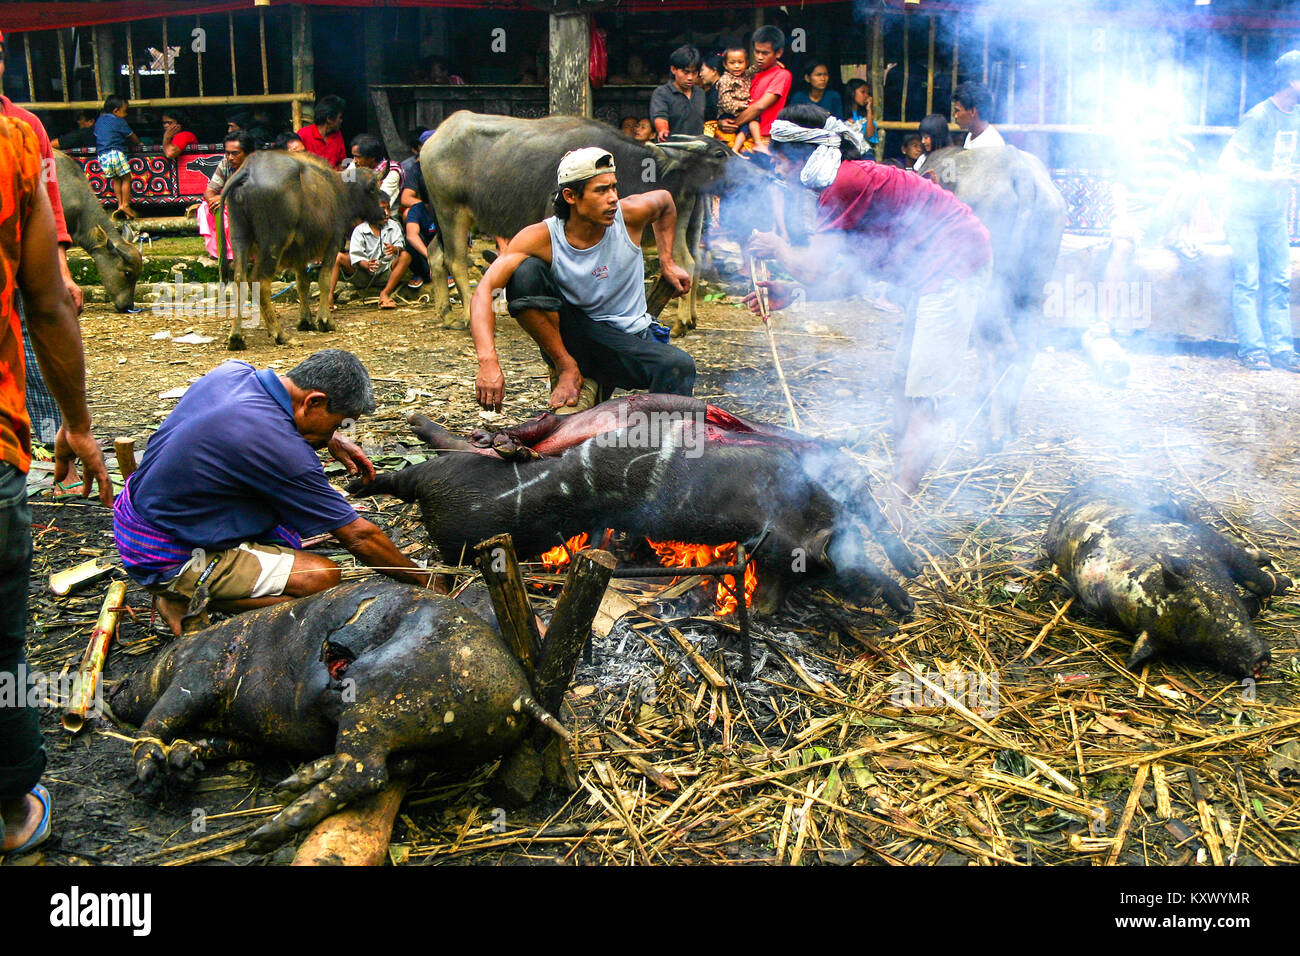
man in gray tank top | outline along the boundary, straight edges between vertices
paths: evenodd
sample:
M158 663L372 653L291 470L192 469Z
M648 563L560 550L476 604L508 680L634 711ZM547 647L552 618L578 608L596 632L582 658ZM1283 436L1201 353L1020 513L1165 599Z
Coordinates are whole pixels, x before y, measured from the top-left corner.
M494 296L504 288L510 313L537 343L551 371L553 388L548 405L562 415L592 406L616 388L691 395L696 373L692 357L668 342L668 331L647 313L640 238L646 226L652 226L663 275L680 295L690 289L690 277L671 258L677 211L669 191L657 190L618 199L613 154L594 146L567 152L558 165L555 216L522 229L485 274L471 300L471 329L479 364L475 394L482 408L500 411L505 385L495 346Z

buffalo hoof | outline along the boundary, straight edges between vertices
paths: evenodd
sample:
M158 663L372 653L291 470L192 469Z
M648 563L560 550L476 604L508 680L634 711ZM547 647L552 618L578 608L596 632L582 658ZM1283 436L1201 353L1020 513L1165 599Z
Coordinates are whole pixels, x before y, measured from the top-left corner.
M314 327L310 317L305 317L300 320L297 326L297 330L306 332L314 331Z
M449 318L442 324L445 329L456 331L464 331L469 328L469 324L462 318Z
M336 325L330 317L323 316L317 319L316 328L318 332L332 332L336 330Z
M227 349L233 351L241 351L246 349L246 343L242 333L231 333L228 339Z
M684 337L693 327L684 323L679 320L675 320L671 328L671 338L678 338Z

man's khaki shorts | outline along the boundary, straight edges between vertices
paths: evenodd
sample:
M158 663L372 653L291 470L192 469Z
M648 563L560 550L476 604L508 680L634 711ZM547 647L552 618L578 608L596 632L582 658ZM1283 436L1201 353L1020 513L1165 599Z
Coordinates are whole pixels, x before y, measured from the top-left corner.
M283 595L297 552L284 546L255 543L243 543L236 548L203 554L186 564L178 575L168 581L148 588L153 593L187 602L193 597L201 575L214 558L218 564L206 580L210 601L226 601Z

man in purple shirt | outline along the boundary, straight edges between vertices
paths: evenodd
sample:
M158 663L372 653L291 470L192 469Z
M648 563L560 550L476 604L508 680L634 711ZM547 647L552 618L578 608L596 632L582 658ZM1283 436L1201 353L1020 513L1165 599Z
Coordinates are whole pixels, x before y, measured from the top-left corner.
M423 586L432 584L431 576L399 551L380 528L360 516L328 482L314 449L326 447L352 470L363 469L373 478L373 466L357 446L336 434L336 429L374 408L369 375L354 354L332 349L318 352L284 375L241 362L229 361L195 382L150 440L140 468L132 475L114 507L114 536L128 575L158 596L159 608L177 636L190 601L200 584L206 587L215 610L247 610L315 593L340 583L340 570L330 559L301 550L302 538L329 532L360 561L396 579Z

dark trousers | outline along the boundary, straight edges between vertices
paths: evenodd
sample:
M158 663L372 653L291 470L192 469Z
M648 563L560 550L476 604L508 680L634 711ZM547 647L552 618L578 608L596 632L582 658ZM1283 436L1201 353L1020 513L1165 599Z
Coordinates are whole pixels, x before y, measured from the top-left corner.
M565 300L546 263L537 257L528 257L515 271L506 288L509 312L515 317L529 308L558 313L560 333L566 350L573 356L582 375L607 389L620 388L692 396L696 374L695 363L689 354L677 347L655 340L648 330L640 335L628 334L609 323L594 320Z
M30 532L30 511L27 503L25 475L12 465L0 462L0 801L21 799L39 780L47 763L37 709L28 705L28 687L30 676L27 671L24 646L27 609L28 585L32 561L32 544Z
M408 240L404 245L411 258L409 269L411 275L424 281L430 281L431 275L427 257L422 253ZM431 241L435 242L439 239L435 236Z

